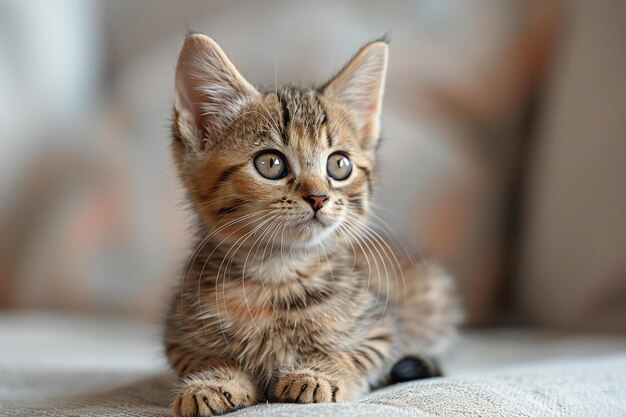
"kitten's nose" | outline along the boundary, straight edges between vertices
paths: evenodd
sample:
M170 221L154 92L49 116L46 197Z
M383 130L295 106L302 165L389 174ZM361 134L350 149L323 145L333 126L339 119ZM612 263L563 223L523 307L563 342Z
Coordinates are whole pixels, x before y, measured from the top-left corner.
M303 198L310 204L314 211L317 211L323 207L325 203L329 200L328 196L324 194L320 194L316 195L315 194L311 194Z

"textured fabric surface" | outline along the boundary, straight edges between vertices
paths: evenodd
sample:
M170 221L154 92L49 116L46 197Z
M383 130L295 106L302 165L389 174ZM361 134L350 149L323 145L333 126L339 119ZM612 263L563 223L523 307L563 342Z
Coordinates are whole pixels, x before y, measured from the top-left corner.
M605 416L610 417L626 415L626 353L607 358L580 362L569 362L496 372L480 375L437 378L389 387L352 403L303 405L287 404L260 405L233 413L232 417L257 416L434 416ZM0 390L1 416L28 416L32 415L59 416L169 416L168 393L172 377L163 375L131 380L122 375L90 372L13 372L3 369Z
M543 332L510 329L463 334L443 361L444 372L450 376L390 387L373 393L357 402L340 404L319 404L306 406L290 404L260 405L234 413L232 417L273 416L585 416L626 416L626 337L556 335ZM44 314L0 314L0 416L167 416L171 382L175 379L166 371L160 351L160 326L108 318L81 318Z

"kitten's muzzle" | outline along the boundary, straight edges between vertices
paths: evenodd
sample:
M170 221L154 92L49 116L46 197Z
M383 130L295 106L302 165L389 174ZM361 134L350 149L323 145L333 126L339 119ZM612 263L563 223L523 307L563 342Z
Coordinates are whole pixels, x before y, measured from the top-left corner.
M328 195L324 194L311 194L302 198L306 201L307 201L314 211L315 212L316 212L322 208L323 208L325 204L329 199Z

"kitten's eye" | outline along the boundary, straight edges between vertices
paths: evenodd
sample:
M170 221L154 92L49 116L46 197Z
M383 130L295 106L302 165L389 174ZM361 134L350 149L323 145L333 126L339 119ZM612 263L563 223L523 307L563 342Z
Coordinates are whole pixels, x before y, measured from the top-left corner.
M276 180L283 178L287 175L287 169L284 157L275 152L265 152L255 157L254 162L255 167L260 174L267 179Z
M352 164L349 158L345 154L337 152L329 156L327 163L327 170L329 176L336 180L344 180L348 178L352 171Z

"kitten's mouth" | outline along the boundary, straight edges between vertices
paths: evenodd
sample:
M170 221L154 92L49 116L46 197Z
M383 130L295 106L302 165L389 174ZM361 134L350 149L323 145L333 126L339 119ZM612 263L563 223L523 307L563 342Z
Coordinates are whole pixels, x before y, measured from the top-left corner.
M304 220L299 222L294 225L296 227L317 226L322 227L324 228L329 226L317 216L317 213L314 213L312 216L307 219Z

